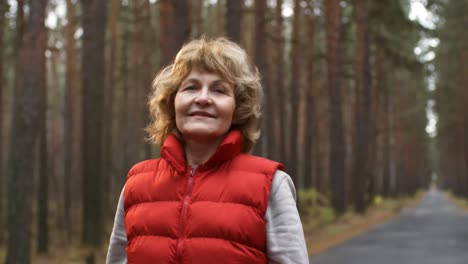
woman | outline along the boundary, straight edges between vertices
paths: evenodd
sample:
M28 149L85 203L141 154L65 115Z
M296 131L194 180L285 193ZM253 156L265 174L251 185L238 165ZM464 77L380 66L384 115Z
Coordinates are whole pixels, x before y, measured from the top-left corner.
M199 39L189 42L179 51L173 64L162 70L154 80L149 105L152 121L147 128L151 142L162 145L160 152L161 158L140 162L131 169L119 201L106 263L183 263L309 263L301 224L295 202L295 190L290 177L284 172L282 164L248 154L259 135L257 127L263 93L257 68L250 63L244 50L224 37L212 40Z

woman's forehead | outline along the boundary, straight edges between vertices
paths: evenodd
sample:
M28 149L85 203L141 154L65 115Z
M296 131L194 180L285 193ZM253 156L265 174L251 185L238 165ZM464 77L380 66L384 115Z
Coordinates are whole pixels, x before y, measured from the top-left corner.
M197 64L199 65L191 65L187 74L183 79L187 79L187 78L195 73L196 74L212 74L216 75L222 80L227 83L231 85L235 85L234 84L233 80L230 80L226 74L227 73L225 73L219 69L213 69L207 66L202 64Z

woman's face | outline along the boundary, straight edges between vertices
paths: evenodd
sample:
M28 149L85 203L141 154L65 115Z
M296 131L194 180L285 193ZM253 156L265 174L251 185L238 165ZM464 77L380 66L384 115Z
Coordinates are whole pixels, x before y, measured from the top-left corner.
M218 74L192 70L189 74L183 81L176 94L174 103L175 109L176 126L185 139L204 141L203 142L217 140L228 132L231 126L233 116L235 109L235 99L232 85L223 80Z

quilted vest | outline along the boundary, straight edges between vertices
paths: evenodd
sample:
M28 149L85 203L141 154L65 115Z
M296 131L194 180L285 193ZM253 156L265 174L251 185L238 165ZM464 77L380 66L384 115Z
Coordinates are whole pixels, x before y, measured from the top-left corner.
M241 153L241 137L239 131L231 131L223 140L211 158L205 163L200 165L194 170L185 162L183 147L173 135L168 136L161 149L161 158L140 162L130 170L126 184L124 196L125 225L128 242L126 251L128 263L267 263L266 252L266 233L264 217L267 209L270 190L273 175L277 169L284 169L281 164L263 158Z

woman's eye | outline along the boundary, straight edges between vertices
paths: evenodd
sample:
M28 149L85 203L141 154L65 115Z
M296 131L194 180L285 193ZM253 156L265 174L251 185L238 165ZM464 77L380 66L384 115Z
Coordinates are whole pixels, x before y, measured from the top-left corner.
M194 90L196 87L192 85L188 86L187 86L182 90Z
M215 87L214 90L216 93L222 93L222 94L226 93L226 91L224 87Z

